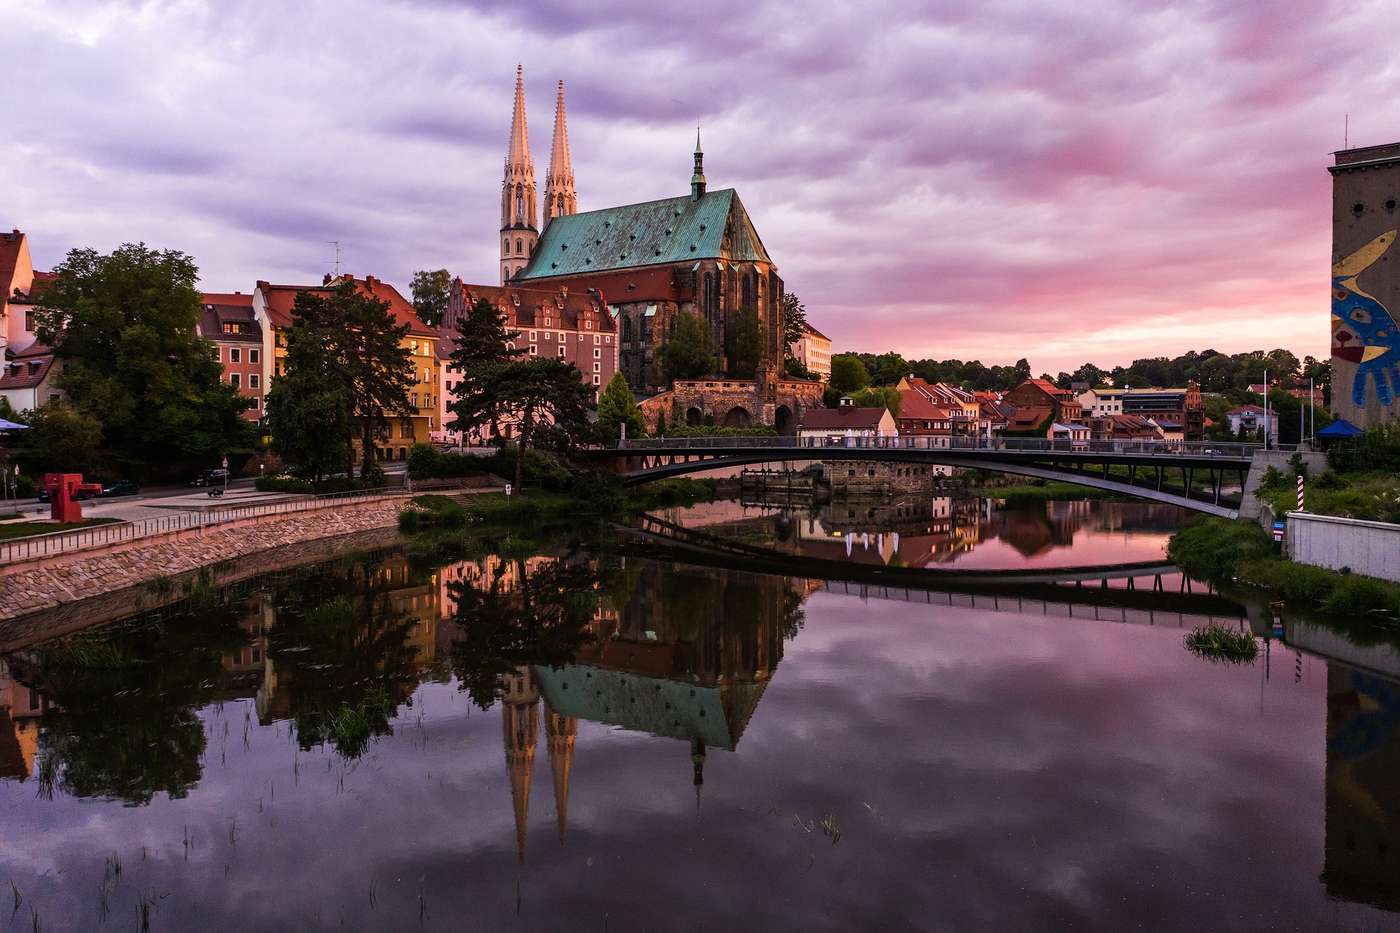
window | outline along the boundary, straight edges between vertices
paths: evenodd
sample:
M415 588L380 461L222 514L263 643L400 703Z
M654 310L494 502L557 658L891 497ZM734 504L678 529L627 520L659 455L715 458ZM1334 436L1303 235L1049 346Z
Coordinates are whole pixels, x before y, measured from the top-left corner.
M248 376L248 388L256 389L260 387L260 375L255 373L250 373Z
M592 385L597 386L601 384L599 375L592 375Z
M232 363L241 363L241 348L229 348L229 361Z
M230 384L235 388L240 388L240 374L236 372L229 374Z
M509 239L503 239L502 250L504 255L509 253Z
M517 255L523 255L523 239L517 238L515 242L515 251ZM517 208L518 212L523 213L523 209L518 206ZM518 196L517 201L518 205L522 202L520 200Z
M251 410L256 411L260 409L260 400L256 397L251 398L252 404Z
M25 315L25 330L31 333L34 332L36 323L33 310L26 310Z
M601 366L600 362L593 362L593 372L600 372Z
M258 364L260 361L260 350L256 348L249 348L248 362L251 364Z
M418 402L418 393L414 393L410 395L411 406L415 408L419 407Z
M283 361L279 359L275 361L275 375L279 376L283 375Z
M538 345L532 344L529 348L529 356L538 356Z
M584 341L584 336L581 332L578 335L578 339L579 343Z
M538 334L533 330L529 332L529 340L533 343L537 341Z
M598 348L594 348L593 353L594 360L601 359L601 350Z
M604 343L610 345L611 343L611 335L606 335L605 338Z
M563 358L565 356L566 348L562 342L557 348L557 354L559 358Z

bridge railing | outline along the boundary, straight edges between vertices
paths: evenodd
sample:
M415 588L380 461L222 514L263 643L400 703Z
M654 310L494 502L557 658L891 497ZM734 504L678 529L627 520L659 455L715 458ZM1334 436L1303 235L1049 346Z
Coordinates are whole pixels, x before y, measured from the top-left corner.
M1173 455L1229 459L1251 459L1261 445L1230 442L1141 440L1067 440L1041 438L963 437L919 435L885 436L833 435L805 437L779 436L737 437L715 436L629 439L608 444L610 449L639 451L660 450L671 452L679 450L748 449L771 449L775 451L820 448L835 452L844 449L931 450L997 452Z

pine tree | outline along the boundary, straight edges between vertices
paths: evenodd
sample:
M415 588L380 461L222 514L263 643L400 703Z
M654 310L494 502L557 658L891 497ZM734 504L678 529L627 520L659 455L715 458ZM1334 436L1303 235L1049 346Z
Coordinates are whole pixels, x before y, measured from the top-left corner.
M661 358L664 378L669 382L679 379L690 379L708 375L714 371L715 363L712 338L707 323L697 315L682 312L677 314L670 336L661 349Z
M512 349L509 344L520 336L519 332L506 331L499 310L488 299L478 300L459 321L456 345L450 357L449 368L458 381L453 390L454 402L449 406L455 418L448 427L453 431L464 432L489 424L494 427L508 412L493 386L495 375L500 368L522 357L525 351Z
M576 365L554 358L539 357L493 367L488 380L487 390L493 399L516 417L518 425L515 488L522 488L525 457L533 444L563 451L574 449L591 431L586 416L592 401L592 387L584 384Z
M599 397L598 406L598 424L601 436L606 440L618 439L620 426L626 424L626 436L630 438L645 436L645 423L643 415L623 374L619 370L612 378Z

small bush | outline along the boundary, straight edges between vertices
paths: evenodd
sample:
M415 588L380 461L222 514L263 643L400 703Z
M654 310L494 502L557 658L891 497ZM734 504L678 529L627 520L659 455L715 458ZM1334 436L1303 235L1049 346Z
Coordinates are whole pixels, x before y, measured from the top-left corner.
M1194 577L1217 582L1234 576L1238 567L1246 561L1273 556L1277 549L1268 533L1254 523L1236 522L1212 517L1190 521L1171 540L1168 546L1168 558Z
M1252 662L1258 654L1257 642L1251 633L1235 630L1217 623L1196 628L1185 636L1184 642L1187 649L1198 656L1211 660L1238 664Z
M574 475L553 455L539 450L531 449L526 452L522 480L524 486L558 491L570 489ZM480 458L483 471L492 473L514 482L517 448L505 448L488 458Z
M1300 603L1321 603L1330 596L1339 579L1337 574L1327 569L1296 563L1280 558L1265 558L1244 561L1237 568L1236 575L1241 582L1273 590L1289 602Z
M259 491L268 492L312 494L315 490L311 481L284 474L281 475L267 476L260 477L255 480L255 488Z
M399 513L399 526L402 531L412 532L428 528L454 528L464 526L467 522L468 512L461 504L445 496L433 495L420 495L412 498L409 504Z
M763 426L747 427L728 427L705 424L695 426L675 424L667 429L666 436L675 438L692 437L762 437L777 436L776 428Z
M411 448L407 462L409 476L415 479L457 478L465 476L480 475L490 471L488 467L491 458L443 452L429 444L416 444Z
M1395 615L1400 613L1400 588L1377 579L1355 575L1346 575L1339 578L1332 592L1323 604L1324 610L1333 614L1356 616L1379 612Z

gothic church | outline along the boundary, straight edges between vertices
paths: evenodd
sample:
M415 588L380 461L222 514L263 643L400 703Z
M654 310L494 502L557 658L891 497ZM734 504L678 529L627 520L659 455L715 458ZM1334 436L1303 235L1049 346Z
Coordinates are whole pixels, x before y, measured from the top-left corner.
M753 376L753 421L771 422L782 363L782 280L734 189L708 190L698 134L688 195L579 213L566 126L563 81L559 83L549 170L545 181L543 220L537 220L536 183L528 141L523 74L518 67L510 138L502 189L500 274L503 285L587 294L606 307L616 322L619 344L618 366L636 392L648 396L669 388L661 370L660 350L680 313L697 314L707 323L712 338L718 376L750 378L750 373L731 373L730 357L739 313L752 310L759 318L763 355Z

